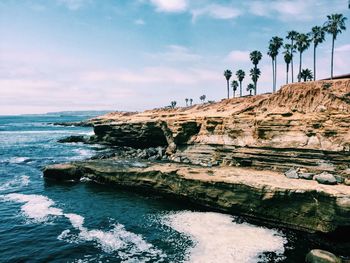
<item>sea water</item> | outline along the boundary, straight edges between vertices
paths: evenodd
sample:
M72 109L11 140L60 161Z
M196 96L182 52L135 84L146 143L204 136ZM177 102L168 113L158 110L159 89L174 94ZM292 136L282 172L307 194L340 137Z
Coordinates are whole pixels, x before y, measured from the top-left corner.
M43 180L42 170L46 165L86 159L104 149L99 145L86 145L78 143L60 143L56 141L67 136L92 134L92 128L56 126L52 122L78 121L92 116L83 114L71 115L54 114L23 116L0 116L0 262L204 262L302 262L309 248L309 244L301 236L289 231L258 226L239 220L234 216L198 209L189 204L169 199L153 194L135 193L111 186L102 185L86 180L79 183L56 183Z

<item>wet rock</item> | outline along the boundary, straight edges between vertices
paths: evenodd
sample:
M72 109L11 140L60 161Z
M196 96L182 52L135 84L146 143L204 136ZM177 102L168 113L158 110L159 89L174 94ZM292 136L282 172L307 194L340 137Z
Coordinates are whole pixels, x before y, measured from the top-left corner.
M58 140L59 143L72 143L83 142L87 142L88 140L87 138L81 135L73 135L75 136L71 136L61 139Z
M298 179L299 177L298 173L298 169L294 168L292 168L290 169L283 174L288 178L293 179Z
M308 180L312 180L314 175L315 174L303 172L298 174L299 178Z
M341 261L338 257L331 253L330 252L318 249L314 249L310 251L306 256L305 262L308 263L341 263Z
M348 186L350 186L350 178L347 178L344 180L344 184Z
M337 184L337 182L336 178L332 174L325 172L322 173L314 176L314 180L321 184L333 185Z

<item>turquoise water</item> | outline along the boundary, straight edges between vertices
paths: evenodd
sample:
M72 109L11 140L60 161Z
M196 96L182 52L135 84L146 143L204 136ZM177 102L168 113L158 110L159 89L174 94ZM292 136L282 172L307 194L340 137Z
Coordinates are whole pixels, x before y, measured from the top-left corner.
M0 262L301 262L311 245L303 236L295 233L248 224L228 215L200 210L186 203L182 203L152 194L142 194L93 183L88 181L77 183L55 183L45 182L42 177L42 169L45 165L89 158L97 151L104 150L98 145L68 144L57 143L58 139L71 135L92 134L92 128L52 126L51 122L78 121L90 116L65 116L52 114L27 116L0 117Z

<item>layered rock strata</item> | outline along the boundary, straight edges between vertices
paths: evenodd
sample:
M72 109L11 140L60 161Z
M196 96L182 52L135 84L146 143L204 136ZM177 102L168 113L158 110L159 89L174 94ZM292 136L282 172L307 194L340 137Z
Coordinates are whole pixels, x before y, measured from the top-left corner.
M99 182L114 183L121 186L145 188L162 193L175 195L203 205L236 214L245 215L260 221L312 232L331 232L338 231L349 234L350 224L350 188L348 184L350 176L350 79L301 83L286 85L276 93L230 99L215 103L207 103L184 108L151 110L140 113L111 113L89 121L94 127L95 135L89 139L89 143L99 143L116 147L132 147L132 157L141 158L148 149L166 149L166 153L156 154L154 160L170 160L171 163L150 162L145 166L138 167L120 162L120 157L124 158L128 155L95 161L86 161L47 167L44 173L45 178L69 180L76 180L84 176ZM291 169L296 169L296 175L287 177L283 174ZM326 175L328 181L335 185L322 185ZM152 158L146 154L145 158ZM305 180L315 178L319 180Z
M69 164L48 166L44 171L44 178L59 180L74 180L78 181L82 176L101 183L115 184L121 186L152 190L158 193L174 195L201 205L221 210L233 214L247 216L263 222L310 232L319 232L350 231L350 187L343 185L320 185L316 181L304 180L292 180L285 177L282 173L270 171L260 171L252 169L232 167L222 167L208 168L184 164L168 163L132 162L113 159L77 162Z

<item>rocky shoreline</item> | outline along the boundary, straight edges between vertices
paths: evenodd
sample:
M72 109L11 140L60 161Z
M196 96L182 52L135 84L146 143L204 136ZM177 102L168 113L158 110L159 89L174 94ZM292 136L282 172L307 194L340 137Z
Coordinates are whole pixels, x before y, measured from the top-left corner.
M100 153L90 160L46 167L43 174L46 179L65 180L79 180L83 177L99 182L171 195L208 207L229 213L248 217L260 222L313 233L323 233L340 239L350 245L350 79L289 84L276 93L226 100L216 103L196 105L191 107L172 109L159 109L137 113L112 113L84 122L93 125L95 135L87 138L70 137L60 142L79 142L104 144L109 150Z

